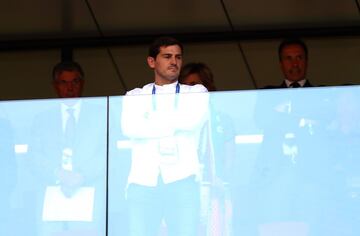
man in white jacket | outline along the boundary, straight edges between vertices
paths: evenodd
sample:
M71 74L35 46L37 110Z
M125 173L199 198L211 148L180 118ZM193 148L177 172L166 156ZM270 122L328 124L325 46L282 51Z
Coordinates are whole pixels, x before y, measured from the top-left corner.
M130 223L130 235L157 235L162 221L167 227L168 235L197 235L199 215L199 187L196 181L199 171L198 146L200 131L206 119L208 110L208 98L207 89L201 85L190 86L179 84L178 78L182 64L183 48L182 44L174 38L162 37L155 40L150 47L147 62L150 68L154 70L154 82L128 92L123 100L122 123L122 130L132 141L132 162L128 180L127 196L128 200Z

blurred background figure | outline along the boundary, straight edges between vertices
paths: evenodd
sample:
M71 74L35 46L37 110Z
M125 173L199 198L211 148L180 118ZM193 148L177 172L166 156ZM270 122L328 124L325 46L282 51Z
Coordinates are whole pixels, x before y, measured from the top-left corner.
M208 90L209 92L217 90L215 86L213 73L207 65L203 63L189 63L185 65L184 65L181 71L179 78L179 82L183 84L191 85L200 84L204 85Z
M282 41L278 49L279 62L281 70L284 76L283 82L279 85L273 86L267 86L264 88L290 88L309 87L313 87L313 86L306 77L307 76L308 58L308 50L306 44L300 39L294 38L290 38Z
M235 155L235 144L234 142L235 132L232 120L229 116L218 109L216 105L216 94L211 94L210 99L210 116L209 120L204 126L202 130L202 141L199 148L199 154L203 166L202 185L201 184L202 197L201 202L202 206L201 215L202 229L205 235L231 235L232 229L232 203L230 191L230 185L233 162ZM202 84L211 92L217 90L214 81L213 73L207 65L203 63L188 63L182 69L179 78L180 83L189 85Z
M38 194L39 210L38 214L39 226L39 235L55 235L69 233L80 235L101 235L104 231L105 223L105 182L106 132L106 112L104 104L97 104L94 99L81 99L84 83L84 72L78 63L71 61L57 63L53 69L53 86L60 100L53 101L50 107L36 116L32 126L32 143L30 149L32 155L35 174L38 178L39 189ZM86 216L73 209L80 217L75 217L62 213L71 211L61 207L55 208L54 205L62 206L59 202L79 201L83 203L88 203L87 209L93 209Z
M311 94L312 86L307 76L308 60L308 50L306 44L299 38L290 38L282 41L278 48L279 64L283 77L281 85L263 87L266 89L276 89L272 91L261 90L258 92L254 116L254 121L263 135L262 143L258 153L251 181L250 197L255 203L250 207L251 217L255 222L265 225L270 222L280 223L289 222L297 222L305 225L310 232L315 232L318 220L324 206L322 199L327 190L324 184L325 178L319 177L317 168L321 164L325 168L321 170L325 173L327 163L328 151L324 147L323 130L327 119L326 114L328 106L326 95L320 89L315 96ZM304 88L302 89L289 89L291 88ZM290 88L285 90L282 88Z
M61 62L55 65L53 69L53 75L52 73L53 81L53 85L56 92L59 98L78 98L82 96L83 89L84 85L84 73L82 67L76 62L70 61L72 62Z

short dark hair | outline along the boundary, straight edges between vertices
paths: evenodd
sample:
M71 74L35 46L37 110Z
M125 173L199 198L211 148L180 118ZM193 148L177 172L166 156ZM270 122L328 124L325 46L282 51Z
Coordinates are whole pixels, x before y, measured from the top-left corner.
M150 45L148 55L150 57L156 58L160 51L160 47L165 47L174 45L178 45L181 49L182 53L183 51L183 46L180 41L177 40L177 39L170 37L166 36L164 37L160 37L154 40L152 44Z
M206 87L208 91L215 91L217 90L215 86L213 73L207 65L203 63L197 62L198 63L193 62L185 65L181 70L179 77L179 82L182 83L185 79L187 77L192 74L196 74L200 77L202 84Z
M52 73L53 80L55 80L60 73L64 71L75 71L79 72L80 76L81 76L80 79L84 79L84 73L82 68L79 63L72 61L62 61L64 62L60 62L54 66Z
M281 61L282 60L281 55L282 51L286 46L293 45L298 45L302 47L305 53L305 57L307 60L308 56L308 50L306 45L301 39L297 38L288 38L284 40L283 40L279 46L278 51L279 60Z

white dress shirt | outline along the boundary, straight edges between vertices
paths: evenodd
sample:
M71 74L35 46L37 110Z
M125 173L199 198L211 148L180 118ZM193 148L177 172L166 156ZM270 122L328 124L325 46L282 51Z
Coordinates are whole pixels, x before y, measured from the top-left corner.
M301 79L303 80L295 81L301 86L299 87L303 87L305 85L306 81L306 79ZM295 82L293 81L292 81L285 79L285 82L288 88L292 86L290 85Z

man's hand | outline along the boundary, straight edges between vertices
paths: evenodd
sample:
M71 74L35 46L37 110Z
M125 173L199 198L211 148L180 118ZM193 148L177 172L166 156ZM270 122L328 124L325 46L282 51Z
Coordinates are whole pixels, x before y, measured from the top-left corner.
M82 185L83 181L83 176L77 172L65 170L63 169L59 169L57 172L57 176L60 182L62 192L63 192L65 196L69 198L73 196L81 185Z

